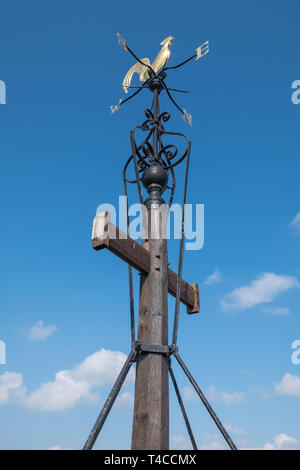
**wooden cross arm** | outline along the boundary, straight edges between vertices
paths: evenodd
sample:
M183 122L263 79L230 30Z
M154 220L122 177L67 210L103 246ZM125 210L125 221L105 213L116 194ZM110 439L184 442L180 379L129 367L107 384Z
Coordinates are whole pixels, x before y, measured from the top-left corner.
M110 222L110 213L106 211L96 215L93 225L92 246L95 250L99 250L106 248L137 270L142 273L147 274L150 270L150 257L149 253L144 247L128 236L117 227ZM200 312L199 290L197 284L189 284L181 278L180 301L187 306L187 312L191 314ZM168 292L176 298L177 284L177 274L168 268Z

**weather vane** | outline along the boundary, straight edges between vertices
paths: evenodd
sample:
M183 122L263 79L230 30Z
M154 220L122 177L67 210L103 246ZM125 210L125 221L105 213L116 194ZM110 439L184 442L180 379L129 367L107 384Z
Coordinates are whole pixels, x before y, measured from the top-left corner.
M171 88L168 88L164 81L167 75L165 71L176 69L184 65L193 59L197 60L201 58L209 52L209 41L204 42L202 45L196 48L196 53L181 63L170 67L165 67L170 57L171 53L169 48L174 38L172 35L163 40L160 44L162 46L160 50L152 64L148 58L139 59L131 49L130 49L125 40L118 32L117 34L119 44L134 57L137 61L129 70L125 76L122 85L124 91L127 95L129 88L138 88L134 93L124 100L121 97L117 105L110 107L112 113L117 112L121 105L122 105L138 94L142 89L151 87L151 80L155 79L159 81L161 86L161 89L166 91L167 95L182 115L183 119L187 121L191 126L192 122L192 115L178 105L171 95L170 91L188 93L188 91ZM144 84L141 86L131 86L131 81L134 73L138 73L140 80Z
M185 237L185 214L191 145L189 138L184 133L167 130L164 125L171 117L169 112L160 110L159 95L163 90L191 126L192 116L175 102L170 92L187 92L183 90L168 88L165 82L168 70L177 69L193 59L199 59L209 52L208 40L196 49L196 53L178 65L167 67L171 52L169 48L174 38L170 36L161 42L161 49L152 63L148 58L139 59L129 47L123 37L118 33L119 44L135 58L136 62L125 75L122 85L125 93L132 88L136 89L130 96L110 108L113 113L121 106L147 87L153 94L152 109L145 109L146 120L142 124L134 126L130 132L131 154L125 163L122 174L123 179L127 224L125 233L112 223L109 211L97 212L93 224L92 245L95 250L107 249L128 264L129 304L131 343L131 350L92 429L84 446L85 451L92 449L128 374L133 364L136 364L135 390L131 448L135 450L169 450L169 376L170 376L192 445L196 451L197 446L172 367L172 359L176 360L196 392L230 448L235 451L236 446L182 359L178 351L178 336L180 305L186 305L188 315L200 312L199 288L196 283L190 284L182 278ZM185 163L182 197L178 265L177 272L172 270L169 266L167 235L167 222L172 206L176 185L176 172L180 163ZM132 238L129 215L129 185L136 185L142 214L141 244ZM139 306L136 336L135 304L133 276L133 268L140 273ZM169 307L168 302L168 293L175 298L171 345L168 339ZM131 82L135 73L139 74L142 86L132 86Z

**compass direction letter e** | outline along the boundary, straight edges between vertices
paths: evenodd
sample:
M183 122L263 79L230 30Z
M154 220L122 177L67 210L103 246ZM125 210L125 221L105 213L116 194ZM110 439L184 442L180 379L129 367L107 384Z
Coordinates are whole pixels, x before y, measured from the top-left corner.
M196 49L197 55L196 60L200 59L202 57L208 53L209 51L209 40L202 44L202 45L197 48Z

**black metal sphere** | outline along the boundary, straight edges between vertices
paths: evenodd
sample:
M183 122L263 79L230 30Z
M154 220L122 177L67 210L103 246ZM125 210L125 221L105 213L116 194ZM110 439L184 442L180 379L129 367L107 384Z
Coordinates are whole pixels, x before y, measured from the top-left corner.
M158 78L151 78L148 84L149 89L153 92L155 89L158 90L158 94L163 88L163 86L161 80Z
M154 185L161 188L162 192L166 187L168 183L168 171L164 169L161 165L157 164L150 165L144 172L142 177L142 181L143 185L148 192L149 192L150 187Z

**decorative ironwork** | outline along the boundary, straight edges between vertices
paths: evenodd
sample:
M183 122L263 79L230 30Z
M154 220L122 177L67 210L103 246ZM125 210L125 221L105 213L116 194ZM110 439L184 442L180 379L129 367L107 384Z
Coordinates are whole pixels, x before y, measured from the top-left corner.
M165 67L170 54L169 54L166 61L162 63L160 52L151 66L149 59L139 59L131 50L122 36L118 32L119 44L137 60L137 64L130 69L124 80L123 85L125 92L130 88L135 88L130 85L132 74L137 71L145 82L140 88L124 101L120 100L117 106L112 108L112 112L116 111L119 107L132 98L144 88L150 89L153 93L152 109L145 109L146 120L140 125L134 127L130 133L130 137L132 153L126 162L123 169L124 196L128 196L127 184L136 184L141 204L145 203L142 188L142 183L152 197L150 189L151 185L159 188L155 201L162 201L161 194L166 190L170 190L169 209L172 204L176 185L175 168L184 161L186 162L182 205L181 237L179 253L176 301L175 306L172 345L166 346L162 345L142 344L136 341L135 330L134 296L133 289L132 269L129 265L129 290L131 334L131 351L105 403L84 447L85 450L92 449L125 379L133 363L137 361L138 355L142 353L162 354L167 357L170 375L184 419L193 449L197 449L197 447L171 364L171 356L173 355L192 385L232 451L237 449L227 431L219 419L178 353L177 338L179 319L179 311L184 245L184 219L191 145L190 141L183 133L167 131L164 124L169 121L171 116L168 112L160 112L159 101L159 94L164 90L186 120L191 124L191 115L184 109L179 108L169 91L186 92L178 89L168 89L164 81L166 77L166 71L179 68L194 58L197 60L207 54L209 50L209 45L208 41L196 49L196 54L178 65L171 67ZM174 38L169 36L163 43L163 54L166 54L166 48ZM182 150L173 142L173 138L179 138L184 143ZM138 130L144 133L144 138L138 143L136 135ZM131 164L133 168L134 176L130 178L127 174ZM127 222L129 234L128 198L127 198ZM171 184L166 184L171 174ZM172 142L166 141L172 136Z
M168 122L171 117L170 113L166 111L160 113L159 100L159 95L163 88L161 80L154 78L149 81L148 87L154 94L152 106L153 111L147 108L144 113L147 119L140 125L134 127L130 132L130 136L132 151L131 155L125 164L123 171L123 175L124 185L128 184L138 184L139 197L141 204L144 200L140 183L144 171L152 165L159 165L171 175L171 183L165 188L171 191L168 203L169 207L172 205L176 184L176 179L174 169L180 163L189 158L191 143L185 134L166 130L164 124ZM178 145L170 142L166 142L166 139L171 137L181 139L183 147L180 152ZM130 178L127 174L129 169L132 162L133 162L135 178ZM142 133L146 133L146 135L138 144L136 135L138 130Z
M166 92L170 100L182 115L183 119L192 125L192 115L183 108L180 107L171 95L170 91L187 93L187 91L172 88L168 88L164 81L167 76L166 71L177 69L194 59L197 61L209 52L209 41L204 42L202 45L196 48L196 54L194 54L190 57L177 65L167 67L166 65L170 57L171 52L169 48L175 37L170 36L161 42L162 47L151 65L149 58L139 59L136 55L130 48L123 37L118 32L117 34L119 43L125 51L128 51L137 61L137 63L133 65L127 73L123 81L122 85L125 93L128 93L128 88L137 88L137 91L124 100L120 98L117 105L110 107L112 113L116 112L121 106L130 100L140 92L144 88L151 88L154 79L159 81L162 89ZM140 81L144 82L142 86L138 87L131 86L131 80L134 73L138 73L140 77Z

